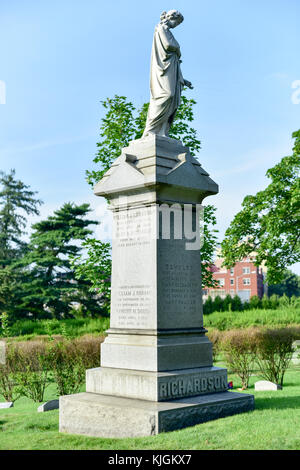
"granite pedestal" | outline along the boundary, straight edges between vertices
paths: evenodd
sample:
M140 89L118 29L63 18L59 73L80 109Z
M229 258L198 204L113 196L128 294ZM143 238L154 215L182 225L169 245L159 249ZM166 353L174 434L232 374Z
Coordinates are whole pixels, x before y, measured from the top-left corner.
M95 195L106 197L113 215L111 319L107 337L101 347L101 367L86 371L86 393L60 397L60 431L93 436L122 437L151 435L250 410L254 407L254 396L227 391L227 370L212 366L212 347L203 324L199 225L202 199L218 192L218 187L201 165L180 142L170 138L152 135L132 142L122 153L95 188Z

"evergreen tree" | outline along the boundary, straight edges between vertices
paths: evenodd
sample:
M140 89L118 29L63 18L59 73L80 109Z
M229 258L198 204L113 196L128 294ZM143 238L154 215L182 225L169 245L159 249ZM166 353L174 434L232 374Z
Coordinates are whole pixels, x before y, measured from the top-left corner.
M27 221L26 216L39 214L38 207L42 202L35 197L36 192L30 190L30 187L15 177L15 170L12 170L7 174L0 172L0 313L6 312L8 316L9 321L13 320L15 310L20 303L20 299L22 294L22 284L23 278L19 268L16 266L16 262L23 254L26 249L26 244L23 238Z
M102 310L97 298L89 292L90 285L87 281L77 280L72 269L70 259L78 255L81 250L80 242L86 239L92 232L88 227L99 222L85 218L90 211L89 204L76 205L71 203L66 203L50 217L32 226L33 230L27 252L19 263L24 267L23 276L23 297L19 309L24 312L31 313L35 318L50 317L65 317L69 315L73 306L81 304L87 313L98 315Z
M30 190L28 185L25 185L22 181L15 179L15 170L11 170L9 174L5 174L4 172L0 172L0 183L1 187L0 194L0 265L5 266L11 263L15 258L19 256L26 245L22 238L25 233L26 221L27 223L26 215L39 215L38 207L42 202L35 197L36 192Z

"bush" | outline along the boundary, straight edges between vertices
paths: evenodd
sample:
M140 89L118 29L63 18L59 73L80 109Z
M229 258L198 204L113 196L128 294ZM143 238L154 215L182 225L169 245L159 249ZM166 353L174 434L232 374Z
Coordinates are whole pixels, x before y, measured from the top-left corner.
M211 296L209 296L206 301L203 305L203 313L205 314L209 314L213 312L213 302Z
M215 362L218 354L219 354L220 350L220 346L221 334L218 330L211 330L207 335L209 340L212 342L213 360L213 362Z
M52 371L54 381L56 383L58 395L66 395L78 392L85 380L85 369L99 366L100 362L100 345L102 338L100 337L96 338L88 335L74 340L64 338L62 341L54 342L50 343L48 347L49 366Z
M31 399L35 402L40 402L44 401L45 390L48 383L49 374L47 350L44 342L40 341L31 341L33 342L16 343L9 348L10 350L11 358L14 362L16 389L18 390L19 394Z
M0 364L0 393L6 401L13 402L17 400L20 396L15 379L15 373L14 362L11 353L8 349L6 344L5 348L4 361L5 362Z
M282 328L278 329L268 329L260 332L258 336L257 361L261 377L282 386L284 375L290 363L293 352L293 342L294 342L297 330L292 328Z
M230 369L240 377L242 384L242 389L248 389L250 375L254 365L257 343L256 339L257 337L257 329L251 328L253 329L237 330L228 331L222 335L221 346L225 356L226 363Z
M243 309L243 304L239 296L237 295L235 295L232 300L232 311L242 311Z
M77 353L76 349L69 340L64 340L49 345L48 353L49 361L49 365L52 371L53 377L57 387L57 391L58 395L66 395L78 392L85 379L85 367L81 355Z
M213 311L217 311L219 312L223 311L223 299L219 296L217 295L213 301Z
M249 305L251 309L258 309L262 307L262 303L260 299L257 295L253 295L250 300Z
M85 379L85 369L99 366L100 362L100 344L104 337L95 337L91 335L87 335L73 340L59 336L55 337L51 335L46 338L27 341L13 342L8 343L6 357L6 364L0 366L0 392L7 401L14 401L20 396L25 396L39 402L43 401L46 388L51 379L56 382L58 395L63 395L75 393L79 390Z

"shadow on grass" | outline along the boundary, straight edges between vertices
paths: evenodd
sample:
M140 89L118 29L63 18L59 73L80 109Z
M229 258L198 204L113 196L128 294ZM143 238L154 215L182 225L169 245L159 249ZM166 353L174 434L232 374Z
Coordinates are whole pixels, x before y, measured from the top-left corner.
M255 409L262 409L260 410L269 409L300 409L300 396L287 397L273 396L269 397L255 397ZM275 393L281 393L279 391Z
M3 427L7 422L7 420L0 420L0 431L2 431Z

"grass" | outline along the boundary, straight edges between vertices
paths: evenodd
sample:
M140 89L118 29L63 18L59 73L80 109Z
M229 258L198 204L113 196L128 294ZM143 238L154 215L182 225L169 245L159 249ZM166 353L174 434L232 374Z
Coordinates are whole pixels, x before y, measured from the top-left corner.
M271 310L257 309L238 312L215 312L210 314L204 315L204 326L207 328L216 328L220 330L226 330L236 328L243 328L255 326L284 327L290 325L300 325L300 308L287 307L281 309ZM34 337L48 334L49 330L55 335L64 334L65 330L71 337L77 337L86 334L104 334L105 330L109 328L109 318L104 317L98 318L81 318L62 320L17 320L10 328L9 335L21 340L34 338Z
M300 308L285 307L287 308L272 310L259 309L230 312L214 312L203 316L203 323L206 328L216 328L220 330L225 330L237 328L246 328L251 326L274 327L285 327L289 325L300 325Z
M101 317L99 318L84 318L60 320L17 320L9 329L9 335L20 339L21 340L27 339L29 340L37 336L46 335L50 332L54 335L58 335L64 333L65 331L72 337L77 337L86 334L103 334L109 327L109 317Z
M260 379L256 376L252 376L250 380L250 387L246 393L253 393L255 397L255 411L212 421L174 432L160 434L154 437L117 439L105 438L93 438L74 435L62 434L58 432L58 410L51 411L44 413L37 413L37 404L25 398L18 399L13 408L0 410L0 450L134 450L146 449L159 450L218 450L222 449L229 450L300 450L300 369L293 366L286 372L283 390L268 392L254 392L254 382ZM52 384L46 391L46 400L55 398L55 389ZM240 385L239 379L230 373L228 379L233 381L235 391Z

